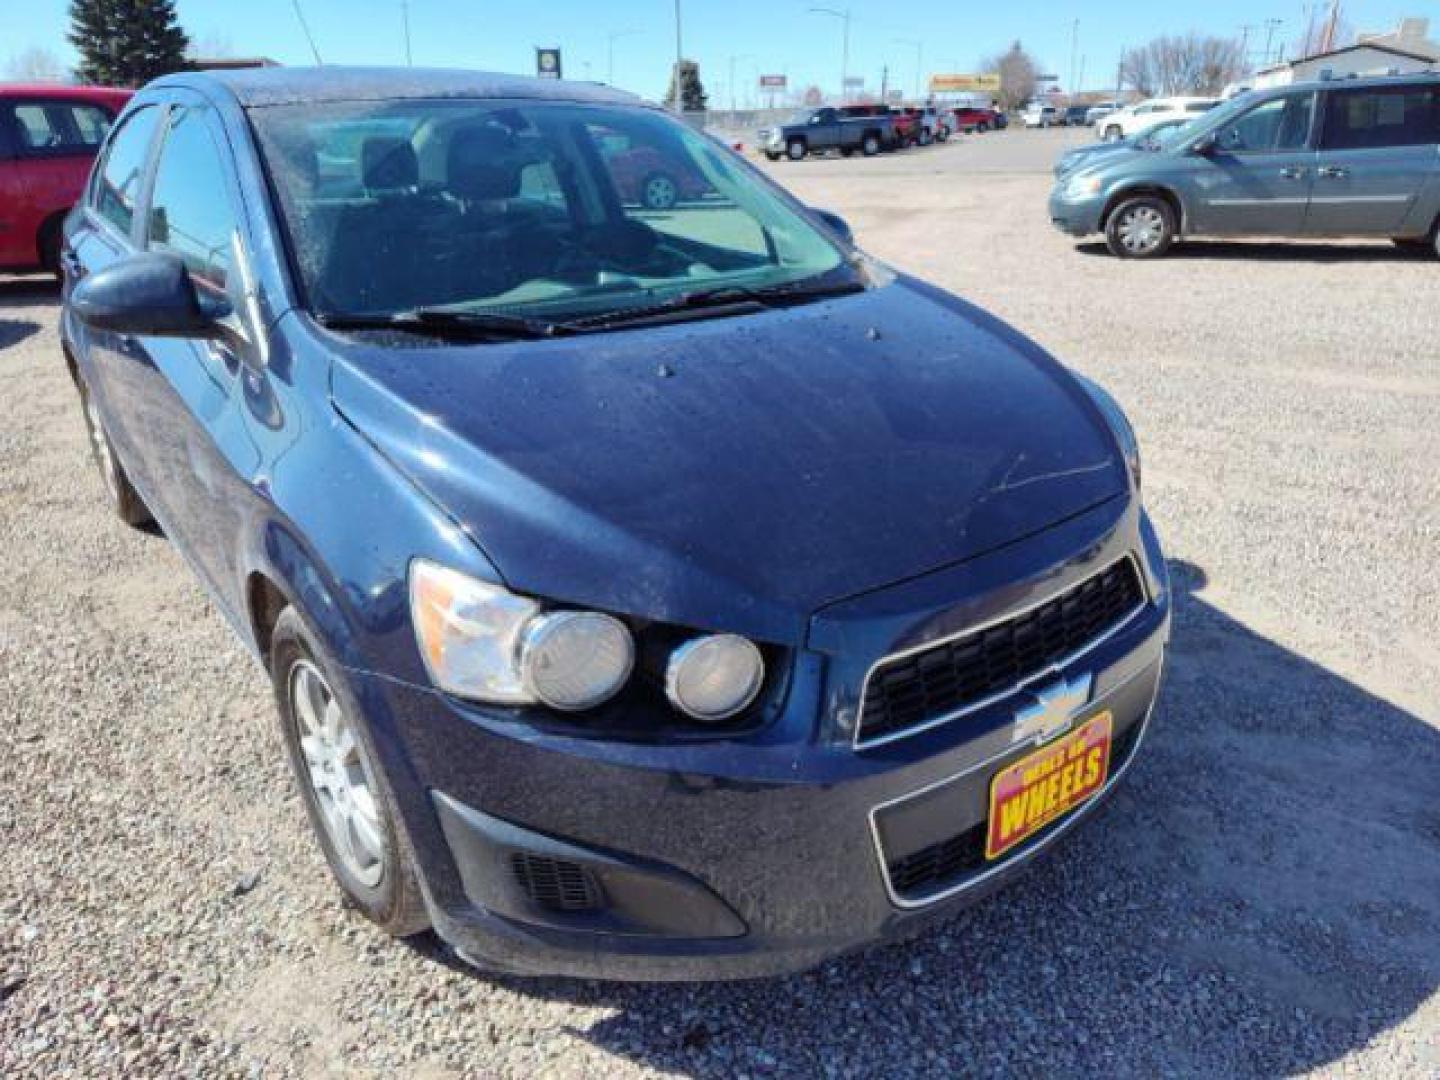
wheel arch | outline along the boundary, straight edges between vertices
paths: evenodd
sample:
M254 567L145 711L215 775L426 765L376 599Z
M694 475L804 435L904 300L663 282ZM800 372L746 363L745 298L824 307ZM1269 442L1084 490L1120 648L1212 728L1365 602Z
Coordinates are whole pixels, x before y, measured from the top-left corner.
M1184 204L1176 192L1171 188L1162 184L1141 182L1128 185L1110 194L1107 200L1099 222L1099 228L1101 232L1105 230L1114 211L1125 200L1137 196L1148 195L1158 197L1167 202L1175 214L1176 222L1176 236L1183 235L1187 224Z
M70 206L50 212L37 226L34 239L37 263L44 269L51 272L59 272L58 262L52 264L46 257L46 241L52 234L58 239L62 234L65 218L70 210Z

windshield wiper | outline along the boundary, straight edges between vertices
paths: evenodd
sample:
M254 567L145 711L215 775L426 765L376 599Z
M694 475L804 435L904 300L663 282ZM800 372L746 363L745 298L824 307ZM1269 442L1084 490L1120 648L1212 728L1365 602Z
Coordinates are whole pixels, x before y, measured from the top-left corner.
M736 313L761 307L774 307L865 291L865 284L854 280L822 282L815 281L763 286L726 285L683 292L656 303L607 312L565 323L566 328L580 330L647 322L668 322L705 317L705 311L717 309L736 309Z
M418 308L412 310L380 315L354 314L316 314L316 320L329 329L387 329L447 336L518 339L541 338L555 336L567 330L563 324L492 312L481 312L435 308Z

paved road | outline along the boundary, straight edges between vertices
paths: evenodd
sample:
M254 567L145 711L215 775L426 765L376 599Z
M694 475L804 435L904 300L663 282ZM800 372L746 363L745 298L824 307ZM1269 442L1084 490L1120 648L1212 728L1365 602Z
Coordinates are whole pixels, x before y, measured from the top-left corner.
M1195 244L1154 265L1127 265L1052 233L1043 216L1048 158L1072 133L1008 133L894 157L766 165L809 202L844 213L869 250L993 310L1113 389L1132 414L1145 448L1145 487L1181 591L1166 688L1142 760L1112 805L1020 885L914 944L882 948L794 979L743 986L630 987L486 980L447 966L434 946L391 944L337 903L282 762L266 686L164 541L107 520L56 346L54 295L37 284L0 282L0 545L8 568L0 592L0 1074L404 1072L417 1075L928 1075L1095 1072L1117 1075L1440 1074L1440 388L1435 337L1440 265L1374 245Z

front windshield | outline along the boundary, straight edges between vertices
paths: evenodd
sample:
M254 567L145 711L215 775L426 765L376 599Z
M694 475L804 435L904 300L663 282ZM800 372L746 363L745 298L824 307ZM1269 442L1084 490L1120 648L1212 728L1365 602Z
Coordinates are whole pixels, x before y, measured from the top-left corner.
M251 111L309 305L318 315L381 316L439 307L554 319L641 307L696 290L773 287L833 273L853 275L840 248L723 148L664 114L645 108L526 101L420 100L259 107Z

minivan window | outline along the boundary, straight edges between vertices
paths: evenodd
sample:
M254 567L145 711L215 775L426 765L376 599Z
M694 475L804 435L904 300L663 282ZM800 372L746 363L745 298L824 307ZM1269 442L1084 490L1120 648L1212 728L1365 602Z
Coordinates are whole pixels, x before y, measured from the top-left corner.
M1440 144L1440 86L1401 86L1332 91L1328 98L1321 148L1328 150L1347 150Z
M93 204L99 215L127 237L132 231L136 206L149 150L159 116L158 109L147 105L130 114L111 141L102 166L98 172L93 197Z
M1223 124L1216 132L1217 145L1225 152L1238 154L1289 151L1303 149L1309 138L1314 100L1314 93L1303 93L1270 99L1252 108L1231 122Z
M854 276L838 246L726 149L657 110L558 102L417 100L286 105L253 109L251 115L284 218L293 257L309 307L324 315L392 315L439 306L560 319L650 306L682 293L719 288L767 288L837 271ZM358 177L336 182L317 148L334 146L333 131L381 122L385 131L358 140Z
M13 129L18 135L18 152L23 156L52 156L90 152L101 143L110 124L110 116L97 106L64 102L35 101L16 104L12 109L15 122Z
M220 294L225 290L233 256L232 237L238 227L225 183L225 170L213 140L206 127L203 111L191 108L176 108L171 111L168 132L160 153L150 205L148 232L149 248L179 255L196 284Z

